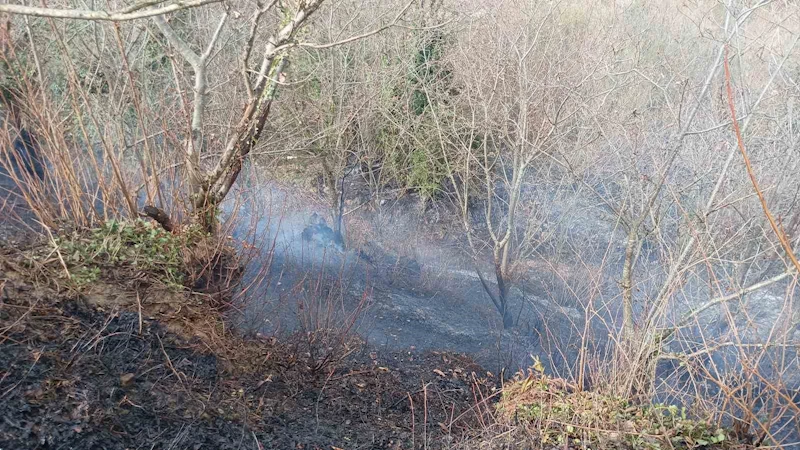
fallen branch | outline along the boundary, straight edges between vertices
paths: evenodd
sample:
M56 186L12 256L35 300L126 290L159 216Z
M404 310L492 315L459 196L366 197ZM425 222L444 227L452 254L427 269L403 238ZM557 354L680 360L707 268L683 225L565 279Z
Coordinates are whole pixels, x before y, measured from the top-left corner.
M149 217L155 221L165 230L169 232L174 231L174 225L171 220L169 216L165 211L152 205L148 205L143 208L142 213L143 216Z

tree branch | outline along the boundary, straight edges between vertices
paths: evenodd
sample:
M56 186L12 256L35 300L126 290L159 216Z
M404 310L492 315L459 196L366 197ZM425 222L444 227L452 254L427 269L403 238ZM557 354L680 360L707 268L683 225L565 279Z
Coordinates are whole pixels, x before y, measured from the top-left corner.
M223 0L179 0L169 5L153 9L142 10L140 9L162 2L150 0L116 11L104 11L69 9L59 9L10 4L0 4L0 13L5 13L53 18L88 20L99 21L126 21L156 16L204 5L221 2Z
M662 340L668 338L679 329L687 325L702 312L712 307L741 297L745 295L759 290L776 283L786 278L798 274L794 271L790 270L766 280L754 284L741 289L731 294L710 300L689 312L674 326L663 331Z
M173 47L175 47L178 52L192 67L196 72L201 64L201 57L194 52L185 41L178 36L170 25L166 22L162 16L156 16L152 19L161 32Z
M223 15L209 42L205 51L200 57L201 61L204 63L207 61L215 46L219 38L222 29L228 17L227 10Z
M389 24L359 35L354 36L341 40L333 42L321 44L305 42L290 43L286 44L278 49L279 50L287 49L293 47L302 47L316 49L325 49L349 43L376 35L390 28L395 27L401 18L416 0L411 0L406 5L394 18ZM447 22L436 26L439 27L444 26Z
M134 4L126 8L120 9L117 13L124 14L129 14L141 10L145 8L159 4L164 3L165 0L146 0Z
M259 8L253 16L242 58L242 75L247 94L248 103L252 102L254 98L253 88L250 79L248 64L254 43L261 16L274 7L278 0L271 0L269 4L265 7L259 0L258 4Z

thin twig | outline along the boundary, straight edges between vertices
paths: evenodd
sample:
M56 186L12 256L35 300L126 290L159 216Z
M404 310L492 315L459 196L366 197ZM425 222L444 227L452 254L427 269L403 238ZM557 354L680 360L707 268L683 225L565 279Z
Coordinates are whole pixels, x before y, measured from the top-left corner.
M142 333L143 326L142 311L142 307L141 298L139 293L137 289L136 296L138 311L138 332L140 336Z
M800 272L800 264L783 229L777 223L768 206L765 198L760 188L745 148L744 142L737 118L732 89L727 45L726 44L724 64L727 98L733 126L736 137L739 150L744 160L747 172L754 189L758 197L764 213L774 233L797 271Z
M22 376L18 382L9 388L0 395L0 400L7 395L19 386L22 382L26 380L27 376L29 375L40 359L43 353L44 347L37 352L34 353L34 361L26 373Z
M59 249L59 246L54 237L49 227L43 225L42 223L42 228L47 232L49 240L54 249L58 257L60 263L65 272L68 279L71 280L72 278L64 259Z
M180 372L178 372L172 363L169 356L165 350L161 337L157 333L157 339L158 337L159 344L168 366L172 372L178 379L182 386L186 389L182 378Z

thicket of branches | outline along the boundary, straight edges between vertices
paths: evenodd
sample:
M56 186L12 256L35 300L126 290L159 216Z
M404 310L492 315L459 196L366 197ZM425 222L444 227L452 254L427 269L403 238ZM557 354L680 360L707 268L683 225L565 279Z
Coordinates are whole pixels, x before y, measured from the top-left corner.
M47 226L65 218L84 224L117 214L135 215L142 204L153 204L212 226L218 208L243 170L256 160L258 170L269 171L287 156L309 157L323 178L333 215L342 218L344 176L362 176L376 204L384 197L411 194L448 210L464 232L464 252L476 261L492 261L492 280L476 268L506 327L515 325L507 310L509 286L532 260L568 268L562 302L583 312L588 325L578 325L583 338L568 374L582 386L591 382L625 396L663 393L705 404L721 419L736 418L756 433L779 440L774 427L788 414L800 414L788 391L797 386L797 364L796 247L800 229L797 100L800 96L800 7L792 2L727 0L669 1L451 1L302 1L202 2L135 7L111 3L106 13L4 6L3 81L6 114L39 134L54 174L46 180L49 188L27 194ZM679 362L681 384L655 374L665 359ZM559 225L584 216L592 229L573 232ZM592 346L600 328L611 338L611 346ZM54 203L47 190L64 193Z

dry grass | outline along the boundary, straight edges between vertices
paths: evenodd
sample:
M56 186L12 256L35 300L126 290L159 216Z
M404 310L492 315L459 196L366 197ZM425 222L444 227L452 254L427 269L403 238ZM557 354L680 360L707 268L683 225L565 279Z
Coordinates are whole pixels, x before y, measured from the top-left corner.
M499 449L523 448L528 449L651 449L742 449L751 447L739 441L733 431L718 426L711 420L694 418L684 407L660 404L634 404L627 399L600 392L583 390L563 379L547 377L537 370L529 370L527 374L519 373L504 387L495 408L494 423L486 428L484 434L462 444L464 448Z

